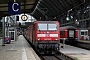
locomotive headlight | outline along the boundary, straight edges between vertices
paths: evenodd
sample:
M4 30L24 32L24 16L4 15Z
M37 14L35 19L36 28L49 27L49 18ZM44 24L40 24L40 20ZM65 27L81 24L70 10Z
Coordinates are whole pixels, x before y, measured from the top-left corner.
M37 39L40 40L40 38Z
M57 38L54 40L59 40Z

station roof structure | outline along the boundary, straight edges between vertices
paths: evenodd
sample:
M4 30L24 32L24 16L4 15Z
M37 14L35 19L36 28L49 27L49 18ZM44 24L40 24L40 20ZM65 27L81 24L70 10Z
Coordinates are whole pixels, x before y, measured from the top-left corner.
M11 14L8 13L8 2L14 2L15 1L16 2L20 2L21 6L20 5L21 11L21 13L32 13L32 12L37 4L38 0L0 0L0 17L6 16Z
M35 17L36 19L40 19L41 16L41 18L45 16L46 16L46 18L50 17L48 18L54 18L74 8L75 8L80 5L86 2L88 0L0 0L0 17L6 16L11 14L8 14L8 2L14 2L14 1L22 3L21 4L21 13L28 13Z

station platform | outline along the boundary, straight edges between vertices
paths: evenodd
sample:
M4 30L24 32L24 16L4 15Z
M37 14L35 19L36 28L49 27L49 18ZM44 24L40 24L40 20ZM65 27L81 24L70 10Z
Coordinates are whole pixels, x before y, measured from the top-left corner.
M14 41L9 44L5 44L5 46L2 46L2 40L0 40L0 60L40 60L40 59L37 55L29 44L25 39L23 36L24 35L21 35L17 37L17 41Z
M78 42L86 43L90 43L90 40L78 40Z
M81 49L83 48L74 47L69 45L63 44L65 45L61 44L61 46L65 46L64 47L60 49L60 53L61 52L73 58L76 58L78 60L90 60L90 51L89 50Z

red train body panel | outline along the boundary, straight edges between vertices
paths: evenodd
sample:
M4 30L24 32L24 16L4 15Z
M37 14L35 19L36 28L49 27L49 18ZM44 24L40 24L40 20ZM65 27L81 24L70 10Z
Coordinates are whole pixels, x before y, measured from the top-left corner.
M64 27L60 27L60 39L63 40L65 39L67 41L72 42L77 40L78 36L78 29L72 26L66 26Z
M59 31L60 33L60 25L58 21L37 21L35 22L34 23L34 24L28 27L27 31L26 32L26 37L35 47L35 48L41 52L42 51L52 51L59 50L60 34Z

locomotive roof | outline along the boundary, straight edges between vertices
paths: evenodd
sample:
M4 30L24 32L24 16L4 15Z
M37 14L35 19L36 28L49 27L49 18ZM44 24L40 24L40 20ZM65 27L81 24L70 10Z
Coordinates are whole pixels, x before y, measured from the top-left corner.
M70 29L76 29L76 27L72 26L65 26L63 27L59 27L63 29L65 28Z
M89 30L86 28L79 28L79 30Z

